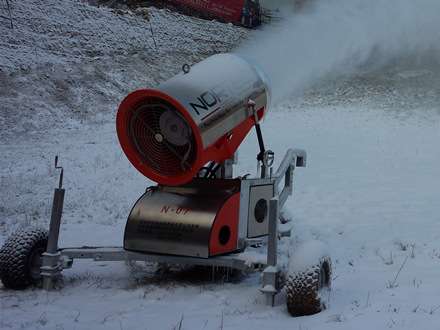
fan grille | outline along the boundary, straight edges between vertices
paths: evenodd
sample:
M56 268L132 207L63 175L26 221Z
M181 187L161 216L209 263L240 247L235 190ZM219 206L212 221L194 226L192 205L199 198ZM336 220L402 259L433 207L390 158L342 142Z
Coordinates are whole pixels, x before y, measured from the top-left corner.
M174 106L161 99L153 97L140 99L129 108L128 115L125 122L127 135L128 140L132 149L141 161L140 166L147 166L149 170L159 175L169 177L178 176L187 171L191 170L197 154L196 141L192 130L188 122Z

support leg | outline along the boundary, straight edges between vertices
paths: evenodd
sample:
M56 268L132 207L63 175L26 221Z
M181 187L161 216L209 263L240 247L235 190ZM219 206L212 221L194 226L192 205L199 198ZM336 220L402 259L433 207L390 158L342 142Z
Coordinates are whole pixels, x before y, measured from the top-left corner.
M59 236L62 212L65 190L60 188L56 188L55 190L53 203L51 220L50 224L48 240L47 249L45 253L43 253L43 264L41 268L41 273L43 277L43 289L49 292L52 288L52 282L54 277L59 274L58 263L60 254L58 251L58 240Z
M268 244L267 266L263 273L263 287L261 291L266 294L266 304L269 306L274 307L274 300L275 296L280 290L281 282L280 277L281 271L277 263L277 247L278 241L277 234L278 228L279 202L277 197L275 197L270 200L270 204Z

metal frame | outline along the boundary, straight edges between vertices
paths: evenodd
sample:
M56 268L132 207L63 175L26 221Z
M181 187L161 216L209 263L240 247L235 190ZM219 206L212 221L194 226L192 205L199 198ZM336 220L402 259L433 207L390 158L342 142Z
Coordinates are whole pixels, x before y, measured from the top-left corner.
M43 277L43 290L51 291L53 279L64 269L72 268L73 259L91 259L95 261L141 261L213 266L223 266L245 271L250 273L264 269L262 273L262 292L266 294L266 304L274 307L274 297L282 289L284 278L283 273L277 262L278 226L279 211L293 191L293 172L296 166L302 167L306 166L306 151L299 149L289 149L276 172L270 171L270 176L252 179L241 178L242 187L248 191L252 186L273 185L273 197L269 204L269 228L267 238L267 256L266 263L249 263L238 253L216 256L208 258L186 257L169 255L145 253L138 253L125 250L121 247L106 247L58 248L58 242L65 189L62 189L62 168L56 165L56 169L61 169L60 182L59 187L55 189L52 213L50 224L47 252L43 253L43 265L40 272ZM248 219L248 209L240 205L240 219ZM249 203L249 194L244 194L243 203ZM245 230L246 222L243 226L241 220L239 232ZM255 240L244 241L245 245L254 242ZM239 239L246 239L239 234ZM232 161L227 165L232 167ZM231 168L227 170L232 172Z

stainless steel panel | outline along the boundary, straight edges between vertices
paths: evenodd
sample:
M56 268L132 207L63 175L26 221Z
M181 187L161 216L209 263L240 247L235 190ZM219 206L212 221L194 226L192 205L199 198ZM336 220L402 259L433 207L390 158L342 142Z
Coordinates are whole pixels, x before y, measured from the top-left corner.
M248 221L248 238L252 238L262 236L268 234L269 225L270 200L274 195L274 187L271 183L270 185L254 186L250 188L249 204Z
M211 229L217 214L224 203L232 194L239 191L239 183L232 180L215 180L209 179L192 182L188 185L176 187L159 186L146 192L137 202L133 208L127 221L124 238L124 249L135 251L180 255L207 258L209 254L209 242ZM204 181L209 181L209 185L198 184ZM225 186L224 182L229 183Z
M259 110L267 106L269 96L268 83L262 71L258 69L257 65L237 54L218 54L208 58L192 67L189 72L178 74L156 88L158 90L172 97L184 107L193 119L198 128L205 148L209 146L252 115L252 109L247 108L247 102L250 98L256 102L256 109Z

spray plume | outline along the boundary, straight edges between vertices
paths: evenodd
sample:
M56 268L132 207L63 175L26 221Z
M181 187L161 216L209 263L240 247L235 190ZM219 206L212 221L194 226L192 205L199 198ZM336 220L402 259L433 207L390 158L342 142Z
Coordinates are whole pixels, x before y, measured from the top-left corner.
M423 55L428 53L440 58L440 0L315 0L303 9L287 18L278 26L262 31L262 35L248 44L240 46L236 51L254 59L266 73L272 88L272 103L277 103L287 98L294 92L331 75L349 74L364 63L374 61L377 66L398 58Z

